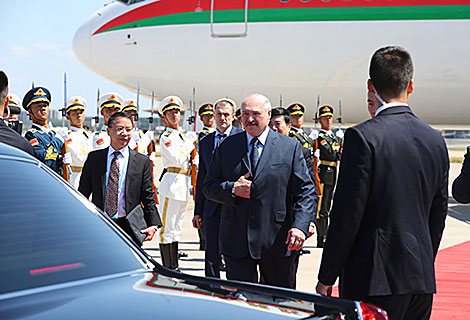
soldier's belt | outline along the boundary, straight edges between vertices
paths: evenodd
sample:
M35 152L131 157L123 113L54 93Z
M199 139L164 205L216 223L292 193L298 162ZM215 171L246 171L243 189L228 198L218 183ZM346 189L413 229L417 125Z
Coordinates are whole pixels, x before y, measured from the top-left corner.
M168 167L167 170L167 172L186 175L190 176L190 170L188 169L179 168L175 167Z
M333 167L337 167L337 163L336 161L332 161L320 160L320 164L323 165Z
M83 167L75 166L70 166L72 172L73 172L77 173L82 172Z

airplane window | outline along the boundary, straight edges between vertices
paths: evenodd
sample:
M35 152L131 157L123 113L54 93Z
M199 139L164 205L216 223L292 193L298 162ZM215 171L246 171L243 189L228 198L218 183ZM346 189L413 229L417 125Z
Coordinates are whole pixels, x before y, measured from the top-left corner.
M132 4L145 1L146 0L130 0L129 4Z
M125 4L128 4L128 0L118 0L116 1L121 2Z
M280 2L284 3L288 3L290 1L288 0L280 0Z

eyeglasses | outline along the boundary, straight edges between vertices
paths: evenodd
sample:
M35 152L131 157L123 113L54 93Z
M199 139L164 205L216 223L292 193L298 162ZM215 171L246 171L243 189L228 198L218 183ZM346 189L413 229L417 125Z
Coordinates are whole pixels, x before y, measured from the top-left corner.
M131 127L116 126L116 127L112 128L119 134L123 132L127 133L131 133L133 128Z

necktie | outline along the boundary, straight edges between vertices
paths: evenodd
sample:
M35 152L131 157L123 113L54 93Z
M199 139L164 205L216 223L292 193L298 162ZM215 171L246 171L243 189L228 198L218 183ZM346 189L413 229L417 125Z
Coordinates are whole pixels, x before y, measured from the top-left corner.
M255 173L255 171L259 158L259 152L257 147L259 142L258 137L257 139L256 137L252 139L250 143L252 145L251 150L250 158L252 175L256 174Z
M226 137L227 135L224 133L221 133L217 134L217 136L218 140L216 146L218 147L221 143Z
M117 156L121 153L118 151L113 152L114 157L111 162L109 174L108 179L108 183L106 195L106 201L105 205L106 209L106 213L111 217L117 214L118 208L118 187L120 175L119 165Z

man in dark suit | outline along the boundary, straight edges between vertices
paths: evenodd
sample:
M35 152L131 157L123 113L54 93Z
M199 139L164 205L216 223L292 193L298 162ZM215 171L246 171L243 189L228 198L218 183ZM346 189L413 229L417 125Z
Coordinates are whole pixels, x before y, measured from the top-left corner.
M469 146L465 155L464 161L462 165L461 171L458 177L454 181L452 185L452 194L454 198L457 202L464 203L470 203L470 146Z
M87 197L92 196L92 202L99 208L104 211L138 244L142 244L141 240L134 234L126 217L131 211L142 204L144 216L147 227L139 232L146 235L144 242L152 239L158 227L161 227L161 221L156 208L152 186L152 179L150 165L148 156L137 152L129 148L128 144L132 136L133 122L131 116L123 112L117 112L109 118L107 131L110 138L110 146L104 149L92 151L88 156L83 168L78 190Z
M199 141L199 165L196 188L195 206L193 224L194 228L201 228L201 219L204 223L206 239L205 246L205 276L220 278L220 267L222 263L219 246L219 231L221 206L219 203L206 199L202 191L202 185L211 162L213 153L217 146L227 137L242 132L243 130L232 126L232 122L235 116L235 104L231 99L219 99L215 105L215 113L216 131L209 134Z
M413 66L410 54L401 47L385 47L376 51L372 57L369 70L368 91L374 93L381 104L372 108L374 118L346 130L342 160L328 233L318 277L317 292L321 294L329 294L338 276L340 277L340 297L368 302L380 306L388 312L391 319L428 319L431 312L433 294L436 290L434 268L434 261L442 235L447 212L449 160L445 143L441 135L416 117L407 104L409 95L413 92Z
M3 118L5 109L8 105L9 101L7 95L8 97L8 78L4 72L0 70L0 142L4 143L17 148L26 152L33 156L34 156L34 152L32 146L28 141L15 131L6 125Z
M257 267L259 267L264 283L282 287L295 288L293 281L295 270L294 256L291 251L300 249L307 235L314 204L314 186L307 169L300 144L293 139L274 132L268 126L271 114L271 104L267 98L259 94L253 94L246 98L242 104L242 123L246 131L227 137L216 150L203 186L204 195L209 199L222 204L220 232L221 250L226 262L228 279L252 282L257 282Z

